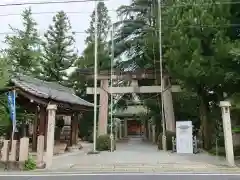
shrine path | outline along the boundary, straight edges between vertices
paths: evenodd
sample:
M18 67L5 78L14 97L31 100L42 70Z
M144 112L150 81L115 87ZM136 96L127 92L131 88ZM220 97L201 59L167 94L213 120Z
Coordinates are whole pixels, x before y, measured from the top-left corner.
M137 137L132 137L126 142L121 142L117 144L117 150L113 152L101 152L100 154L90 155L85 154L92 148L92 145L85 145L81 152L67 154L60 156L54 158L53 163L52 170L64 171L70 169L75 170L83 168L96 168L106 166L110 167L108 168L121 167L125 168L134 166L136 167L140 166L151 167L156 167L165 166L171 168L176 167L176 168L180 167L199 168L207 168L205 169L220 167L226 167L225 159L221 158L217 158L206 153L195 154L191 155L180 155L175 153L160 151L157 150L157 146L150 143L143 142L141 138Z

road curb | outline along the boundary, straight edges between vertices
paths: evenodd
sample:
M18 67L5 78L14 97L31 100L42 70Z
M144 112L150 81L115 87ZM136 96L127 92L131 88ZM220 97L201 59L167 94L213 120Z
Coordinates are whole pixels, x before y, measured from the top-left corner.
M91 173L100 172L102 173L107 172L120 172L118 173L125 172L134 172L147 173L152 172L156 173L167 172L206 172L210 173L215 172L225 172L240 173L240 168L236 167L231 168L229 167L214 168L202 167L166 167L162 166L156 167L133 167L129 166L129 167L88 167L75 168L74 167L69 171L78 172L93 172Z

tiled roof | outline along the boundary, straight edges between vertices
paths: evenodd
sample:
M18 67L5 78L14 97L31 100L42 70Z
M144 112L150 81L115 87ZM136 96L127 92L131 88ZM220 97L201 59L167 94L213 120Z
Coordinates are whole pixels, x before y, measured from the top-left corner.
M73 89L65 87L57 83L53 82L49 82L45 81L35 78L29 76L23 75L18 74L11 78L11 82L16 86L20 88L29 93L41 98L50 99L62 102L79 105L91 107L95 106L91 103L82 99L75 95Z

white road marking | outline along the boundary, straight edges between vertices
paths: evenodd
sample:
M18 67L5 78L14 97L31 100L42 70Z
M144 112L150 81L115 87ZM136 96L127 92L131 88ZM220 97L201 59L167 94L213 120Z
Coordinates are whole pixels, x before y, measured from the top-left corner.
M26 174L20 173L22 174L0 174L0 177L30 177L28 176L35 177L49 177L68 176L140 176L138 175L145 176L184 176L196 176L194 175L201 176L216 176L220 175L227 176L240 176L240 173L231 174L230 172L229 174L223 173L201 173L177 173L179 172L173 173L97 173L93 174L89 173L90 174L72 173L64 173L58 172L60 173L50 173L38 174L32 173Z

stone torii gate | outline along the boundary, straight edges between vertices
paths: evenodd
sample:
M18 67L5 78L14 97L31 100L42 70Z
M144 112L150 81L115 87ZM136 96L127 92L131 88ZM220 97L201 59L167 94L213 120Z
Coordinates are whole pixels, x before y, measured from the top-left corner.
M100 87L97 88L97 92L100 96L100 102L98 128L98 135L102 135L107 134L108 117L109 95L110 94L140 93L161 93L161 85L141 86L138 85L138 81L146 79L151 80L156 80L156 76L161 76L158 74L156 75L153 70L143 70L141 69L133 72L127 71L122 71L114 69L112 77L113 81L122 80L129 81L131 82L130 86L118 87L109 87L109 82L111 75L109 71L103 71L99 72L98 76L98 80L100 80ZM170 85L169 75L163 74L163 83L164 81L163 87L164 113L166 121L166 131L175 131L175 120L173 104L172 96L172 92L180 92L181 90L180 85ZM89 79L93 79L94 77L93 71L87 70L78 70L79 74L84 76L84 77ZM87 87L86 94L94 94L94 87Z

